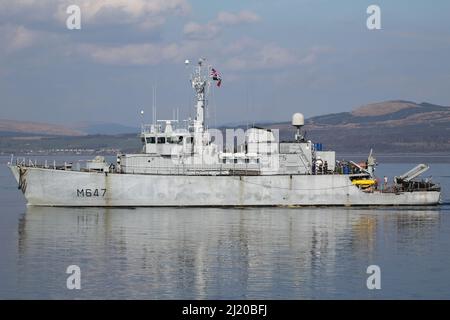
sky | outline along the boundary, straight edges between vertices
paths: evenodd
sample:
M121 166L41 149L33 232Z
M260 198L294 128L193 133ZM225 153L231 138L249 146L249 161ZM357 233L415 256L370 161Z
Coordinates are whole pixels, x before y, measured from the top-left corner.
M177 108L181 119L194 114L193 93L189 83L190 69L183 64L185 60L197 61L199 57L205 57L220 73L223 79L221 88L214 87L209 97L208 122L210 126L226 123L272 121L289 121L293 112L303 112L306 117L348 111L365 104L389 100L406 100L450 106L450 0L349 1L321 0L113 0L0 0L0 119L32 121L70 125L80 122L108 122L134 126L141 122L140 109L145 111L145 121L151 122L152 87L156 88L157 118L170 119ZM70 30L66 27L67 7L74 4L81 8L81 30ZM368 18L367 7L374 4L381 9L381 30L368 30L366 23Z

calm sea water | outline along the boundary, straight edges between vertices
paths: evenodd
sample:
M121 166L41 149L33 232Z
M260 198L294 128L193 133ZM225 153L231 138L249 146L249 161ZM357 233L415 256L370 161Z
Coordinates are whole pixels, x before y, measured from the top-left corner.
M0 298L41 299L249 299L385 298L450 299L450 164L433 164L428 174L442 184L444 205L438 207L361 209L333 208L284 209L280 208L236 209L90 209L28 208L10 173L4 164L7 158L0 158ZM81 290L67 290L66 285L66 267L77 264L81 269ZM381 290L368 290L366 285L368 265L378 265L381 269ZM407 171L413 164L380 164L378 174L391 176Z

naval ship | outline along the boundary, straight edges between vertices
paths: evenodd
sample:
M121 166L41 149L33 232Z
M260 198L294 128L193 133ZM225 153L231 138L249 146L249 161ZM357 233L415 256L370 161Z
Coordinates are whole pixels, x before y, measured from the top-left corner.
M306 139L302 128L305 123L302 113L295 113L291 120L296 132L290 141L279 141L278 131L259 127L248 128L244 133L240 144L231 148L218 142L221 131L209 129L205 122L205 113L211 86L221 82L220 75L202 58L194 66L190 80L195 96L195 117L184 121L182 125L177 120L164 120L142 125L140 137L143 145L142 152L134 154L118 154L115 163L108 163L104 157L99 156L76 168L70 163L59 165L38 164L20 159L11 160L9 166L29 206L92 207L137 207L268 206L394 206L438 205L440 199L440 186L429 179L417 179L430 167L425 164L420 164L404 174L395 177L389 185L375 176L376 160L371 151L365 162L338 161L334 151L323 150L322 145Z

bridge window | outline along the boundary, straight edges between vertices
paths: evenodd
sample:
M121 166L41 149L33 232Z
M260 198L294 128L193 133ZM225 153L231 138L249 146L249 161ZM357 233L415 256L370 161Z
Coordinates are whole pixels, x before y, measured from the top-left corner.
M163 144L166 143L166 138L164 137L158 137L157 140L158 145L159 144Z
M146 142L150 144L154 144L155 142L155 137L148 137L150 138L146 138Z
M168 143L176 144L178 143L182 143L183 140L183 136L176 136L174 137L168 137L167 140Z

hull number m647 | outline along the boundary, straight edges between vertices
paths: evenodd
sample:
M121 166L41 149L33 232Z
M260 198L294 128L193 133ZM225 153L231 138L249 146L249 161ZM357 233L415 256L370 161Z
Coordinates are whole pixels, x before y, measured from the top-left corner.
M105 195L107 190L105 189L77 189L77 197L104 197Z

